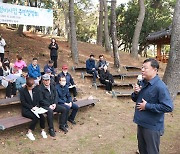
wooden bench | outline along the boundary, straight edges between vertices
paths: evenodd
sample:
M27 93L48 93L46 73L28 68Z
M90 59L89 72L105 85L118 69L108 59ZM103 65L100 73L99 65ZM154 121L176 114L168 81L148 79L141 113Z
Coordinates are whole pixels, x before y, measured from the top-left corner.
M127 71L136 70L141 70L141 67L131 66L123 66Z
M72 71L77 72L75 71L86 72L86 67L82 67L84 66L80 67L74 66L72 67Z
M124 80L125 77L132 78L139 77L137 76L141 74L141 72L128 72L128 73L114 74L113 75L114 78L117 77L121 79L122 80Z
M114 87L128 87L133 88L133 85L130 83L124 83L118 84L120 83L115 83L111 85ZM97 87L105 87L105 85L103 84L97 84Z
M31 119L23 117L22 115L16 115L18 116L9 117L0 119L0 130L4 130L10 128L20 125L27 123L31 121ZM73 102L79 106L79 108L80 108L91 105L93 106L99 101L96 99L82 99L84 100L79 100L75 102Z
M129 91L112 91L112 95L114 98L117 97L115 98L120 97L130 97L133 91L131 90L127 90Z
M12 104L16 104L20 103L20 101L18 96L16 96L16 97L4 99L0 99L0 106L11 105Z

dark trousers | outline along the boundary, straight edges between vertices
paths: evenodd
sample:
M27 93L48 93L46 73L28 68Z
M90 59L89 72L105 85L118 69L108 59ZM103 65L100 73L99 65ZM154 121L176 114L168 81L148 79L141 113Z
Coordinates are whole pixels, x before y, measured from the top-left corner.
M62 106L66 108L69 114L70 109L72 109L72 111L69 117L68 116L68 113L66 119L66 124L68 119L69 118L69 119L74 120L76 115L79 108L76 104L72 103L72 107L70 107L64 104L59 104Z
M105 87L107 91L112 91L112 83L110 81L100 80L100 82L106 86L107 87Z
M1 62L3 62L4 57L4 53L0 53Z
M53 112L57 112L62 114L60 115L59 113L59 127L61 125L65 125L66 121L66 118L68 113L65 107L58 105L55 106L57 107L53 110L48 107L42 107L49 111L47 113L47 118L49 129L54 129L53 120L53 116L54 116Z
M33 131L34 130L36 125L38 122L39 119L40 121L40 125L41 129L44 129L45 127L45 119L43 114L39 114L40 118L37 117L34 113L29 110L25 112L22 112L22 115L27 118L32 119L32 120L30 124L29 129Z
M137 134L138 142L138 146L140 154L159 154L160 137L161 135L160 131L155 131L148 129L145 128L138 125Z
M76 97L77 96L77 92L76 87L72 87L74 88L69 88L69 91L73 93L73 97Z
M88 73L93 75L93 80L95 83L97 76L98 75L96 70L87 70L87 74Z
M7 97L11 97L11 95L16 95L16 84L14 81L13 83L9 82L7 87L6 88L6 95Z
M55 61L54 62L54 68L57 68L57 58L59 57L55 56L51 56L51 60Z

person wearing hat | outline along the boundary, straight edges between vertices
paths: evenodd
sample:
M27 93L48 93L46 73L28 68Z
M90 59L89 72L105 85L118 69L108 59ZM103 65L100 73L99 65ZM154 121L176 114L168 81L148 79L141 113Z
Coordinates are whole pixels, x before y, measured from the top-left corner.
M26 79L28 75L28 71L27 67L25 67L22 69L22 73L21 76L16 79L16 89L19 90L22 88L24 88L26 85Z
M44 74L48 68L49 69L51 70L51 75L54 75L55 77L55 70L53 64L54 66L54 61L53 60L49 60L48 62L49 63L45 65L44 68Z
M67 122L68 121L72 123L72 124L76 124L75 119L75 117L78 111L78 107L79 109L78 105L74 104L71 97L69 90L69 89L66 83L66 79L65 76L61 76L59 79L59 83L56 86L56 88L58 96L58 104L61 106L65 107L67 110L69 114L69 112L71 108L72 110L72 111L70 115L70 117L68 113L66 119L66 127L68 127Z
M3 62L4 56L4 49L6 45L6 43L4 39L3 40L2 35L0 35L0 54L1 62Z
M20 89L20 99L21 103L22 115L23 116L27 118L32 119L31 123L30 123L28 131L26 135L30 140L34 141L35 139L34 135L33 135L32 131L34 131L37 123L40 121L40 125L41 129L42 129L41 134L43 138L47 138L46 132L44 131L45 127L45 116L44 118L43 114L39 114L39 118L32 112L39 108L40 107L40 103L39 90L37 87L34 87L35 85L34 79L32 78L27 78L26 82L26 86L25 87Z
M48 68L45 70L45 74L48 74L50 77L50 83L55 86L56 84L55 80L55 76L53 75L51 70Z
M58 105L58 99L56 89L51 83L50 85L50 75L46 74L45 73L42 77L42 82L40 86L39 85L40 93L39 92L41 100L40 105L40 106L48 110L47 115L47 119L49 127L49 132L50 136L54 137L56 135L54 130L53 119L53 113L55 112L62 113L60 114L59 115L59 129L66 133L68 132L68 130L65 126L66 121L66 117L68 113L65 107Z
M73 98L74 96L73 100L74 102L78 100L76 99L77 93L76 86L73 79L71 75L68 71L68 67L65 63L62 67L62 71L59 75L58 73L58 83L61 76L62 78L64 76L66 79L66 84L68 87L71 93L72 91L73 94Z
M89 59L87 60L86 61L86 71L88 74L92 74L93 76L93 82L96 83L96 78L99 78L96 68L95 63L94 56L95 55L91 54Z

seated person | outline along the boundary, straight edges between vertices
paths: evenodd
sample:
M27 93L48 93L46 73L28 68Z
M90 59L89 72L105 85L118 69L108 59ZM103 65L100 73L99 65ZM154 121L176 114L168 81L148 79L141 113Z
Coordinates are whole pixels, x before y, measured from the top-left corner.
M69 113L70 109L72 109L72 111L69 117L67 116L70 114L67 114L66 121L66 125L68 128L67 121L67 120L73 124L76 124L75 119L75 117L77 113L79 107L75 104L72 101L71 94L70 96L69 89L66 84L66 78L62 76L62 77L59 78L59 84L56 85L56 88L58 96L58 103L59 105L65 107Z
M17 54L16 61L14 64L14 68L15 66L18 70L22 70L24 68L22 67L27 67L26 63L22 60L22 56L18 55Z
M51 70L48 68L45 70L45 74L48 74L50 77L50 83L55 86L56 84L55 80L55 76L53 75Z
M112 91L112 83L114 83L114 80L112 74L111 75L107 69L107 65L104 65L103 69L100 71L100 79L99 79L102 84L105 84L107 92L106 93L110 94Z
M16 74L15 68L12 69L10 66L10 62L9 59L5 58L4 59L2 64L3 76L2 80L2 84L6 89L6 98L11 98L15 96L16 94L16 84L15 82L17 78L19 75L18 73L17 76L14 76L12 74L16 75L14 74ZM7 77L9 76L10 76L11 74L11 78Z
M19 90L22 88L24 88L26 85L26 79L28 74L28 70L27 67L25 67L22 69L22 73L21 76L16 79L16 89Z
M98 74L100 70L102 70L104 65L107 65L108 67L109 63L108 63L104 60L104 56L103 55L99 55L99 60L96 65L96 69L98 70Z
M47 119L49 127L49 132L50 136L54 137L56 135L54 130L53 119L53 112L57 112L62 114L59 114L59 129L60 129L66 133L68 132L68 130L65 125L66 123L66 118L68 113L65 107L58 105L58 99L56 89L51 83L50 85L50 76L48 74L44 74L42 77L42 82L40 86L39 85L40 92L39 94L41 99L40 106L47 110L48 110L47 115Z
M58 79L63 76L66 78L66 84L68 87L70 91L72 91L74 99L73 97L73 100L74 102L78 100L76 99L77 93L76 86L73 79L71 75L68 71L68 66L67 65L63 65L62 67L62 71L59 75L58 73Z
M45 119L43 115L44 114L39 114L40 119L30 110L36 110L40 103L39 91L38 88L34 88L34 83L35 83L33 78L28 78L26 82L26 86L20 90L20 99L22 107L22 116L32 119L31 123L30 123L28 131L26 135L30 140L35 140L35 138L33 134L32 135L32 130L33 132L35 128L37 123L38 123L38 120L40 120L40 124L41 130L42 128L41 134L43 138L47 138L46 132L44 131L45 125Z
M28 67L28 73L29 77L34 78L36 86L37 85L38 85L41 78L40 66L38 64L38 59L37 58L33 58L32 62Z
M51 75L54 75L54 77L56 73L53 65L54 65L54 61L53 60L49 60L48 62L49 63L45 65L44 68L44 74L46 70L49 69L51 70Z
M96 83L96 78L100 78L99 77L96 70L94 56L95 55L91 54L89 59L87 60L86 61L86 69L87 73L88 73L93 75L93 82Z

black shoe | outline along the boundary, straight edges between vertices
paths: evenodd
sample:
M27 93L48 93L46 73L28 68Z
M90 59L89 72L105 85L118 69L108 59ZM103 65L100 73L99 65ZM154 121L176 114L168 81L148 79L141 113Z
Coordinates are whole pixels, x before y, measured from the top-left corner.
M55 137L56 135L54 129L49 129L49 132L50 136Z
M65 127L68 128L69 128L68 124L65 124Z
M70 119L67 120L74 125L76 125L76 122L74 120Z
M59 129L60 129L65 133L69 132L68 131L68 129L64 126L60 126Z
M73 99L73 102L76 102L77 100L75 96Z

